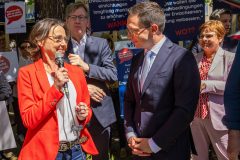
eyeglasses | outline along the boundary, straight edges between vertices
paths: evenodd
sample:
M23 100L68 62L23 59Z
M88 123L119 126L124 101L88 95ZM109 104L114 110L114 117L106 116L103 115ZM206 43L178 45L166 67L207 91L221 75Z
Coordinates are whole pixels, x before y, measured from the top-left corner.
M215 33L208 33L204 34L201 34L199 38L199 39L203 39L205 37L207 39L209 39L216 35Z
M83 21L87 19L88 17L87 16L83 16L79 15L80 16L74 15L69 16L67 17L74 21L78 21L76 20L79 19L79 21Z
M57 36L49 36L47 37L56 43L60 43L63 42L68 43L69 39L69 38L61 36L62 35Z
M136 31L132 31L128 29L127 28L127 33L129 37L136 36L138 36L142 33L147 29L150 27L146 27L141 30L139 28L139 31L134 30Z

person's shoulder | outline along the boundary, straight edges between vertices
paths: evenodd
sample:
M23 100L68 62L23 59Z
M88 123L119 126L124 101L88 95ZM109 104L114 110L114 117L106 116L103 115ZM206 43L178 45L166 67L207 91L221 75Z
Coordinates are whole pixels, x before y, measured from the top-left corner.
M225 50L224 51L224 56L231 60L232 62L235 56L235 53Z
M87 38L90 39L93 41L99 41L97 42L108 41L105 39L100 37L90 36Z
M229 57L234 56L235 56L235 53L226 49L225 49L222 47L220 47L219 51L221 52L226 56L231 56Z
M35 68L34 63L29 63L31 64L28 64L19 68L19 71L31 71Z
M17 77L24 77L34 75L36 71L37 70L35 65L33 64L35 63L32 63L27 65L20 67L19 66L18 73Z
M96 47L100 47L108 45L107 40L103 38L92 36L88 36L87 40L87 44L91 44L95 46Z
M74 72L78 74L83 74L83 70L78 66L69 64L68 63L64 63L64 65L69 71Z
M162 45L166 45L175 50L179 50L179 52L185 52L189 51L185 48L184 48L177 44L171 41L170 39L166 38L166 40L164 44Z
M192 54L192 52L191 52L185 48L178 45L179 44L173 43L170 39L166 39L165 45L167 45L171 51L171 55L172 53L175 57L175 58L179 57L179 58L184 56L186 54Z
M235 53L225 50L224 50L226 55L232 56L236 54Z

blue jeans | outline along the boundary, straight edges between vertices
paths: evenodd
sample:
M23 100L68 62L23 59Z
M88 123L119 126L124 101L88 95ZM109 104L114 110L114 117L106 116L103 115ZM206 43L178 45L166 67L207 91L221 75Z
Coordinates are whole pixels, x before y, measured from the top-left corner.
M81 147L79 146L81 145L75 145L75 146L68 150L64 152L58 152L56 159L57 160L86 160L86 157L84 152L83 152Z

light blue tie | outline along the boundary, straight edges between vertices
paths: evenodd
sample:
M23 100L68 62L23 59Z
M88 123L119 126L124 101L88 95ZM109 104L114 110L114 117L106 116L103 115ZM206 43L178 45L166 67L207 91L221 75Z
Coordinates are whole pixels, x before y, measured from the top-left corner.
M152 51L148 51L145 56L144 58L144 62L143 63L141 73L140 84L141 92L143 88L143 86L145 81L151 66L151 62L153 58L154 53Z

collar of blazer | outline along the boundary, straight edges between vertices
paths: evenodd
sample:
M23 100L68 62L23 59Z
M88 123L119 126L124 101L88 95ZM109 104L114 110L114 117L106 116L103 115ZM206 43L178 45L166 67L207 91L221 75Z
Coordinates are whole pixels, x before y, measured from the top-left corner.
M224 54L225 50L223 50L220 46L216 53L213 59L211 66L209 70L209 72L211 72L216 68L218 63L220 62L218 61L222 61L225 62L224 58L225 58ZM204 52L200 52L200 53L195 54L195 58L198 64L199 67L200 62L203 57Z
M50 87L50 84L45 82L48 82L47 74L43 64L43 61L40 57L40 59L34 62L36 72L36 76L43 91L47 91ZM75 75L76 77L78 76L74 69L72 68L75 67L68 64L69 63L64 63L64 67L67 68L69 75L69 79L70 77L71 81L75 81Z
M142 90L142 95L146 90L147 88L151 81L151 80L157 72L164 73L165 71L161 69L163 67L161 67L170 55L171 49L171 48L173 45L173 44L167 37L166 40L160 49L153 63L148 75L147 76L144 83Z
M73 45L71 39L68 41L68 47L66 51L65 58L70 54L68 53L73 53ZM85 46L88 46L93 44L93 41L92 36L91 36L87 34L87 37Z

